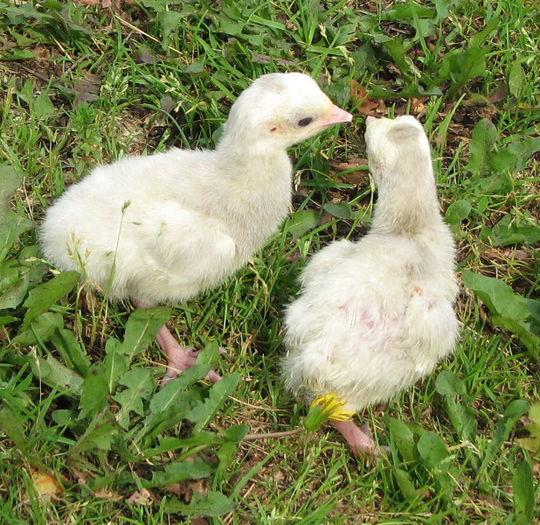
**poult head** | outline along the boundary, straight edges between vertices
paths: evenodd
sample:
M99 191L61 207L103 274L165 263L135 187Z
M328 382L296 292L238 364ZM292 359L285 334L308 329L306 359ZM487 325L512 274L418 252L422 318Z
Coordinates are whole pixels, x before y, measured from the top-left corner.
M226 124L222 142L245 143L246 150L254 148L262 152L285 148L317 134L329 126L339 123L352 121L352 115L333 104L310 76L299 73L270 73L262 76L253 82L249 88L242 92L233 106Z
M429 143L422 125L413 117L408 114L395 119L367 117L365 138L367 147L369 167L378 185L386 183L388 177L413 177L427 169L431 173L431 159Z

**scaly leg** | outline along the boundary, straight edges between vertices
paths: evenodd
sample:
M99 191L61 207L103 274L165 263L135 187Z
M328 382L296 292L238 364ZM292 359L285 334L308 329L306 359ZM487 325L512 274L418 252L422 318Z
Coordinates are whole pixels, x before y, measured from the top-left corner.
M374 454L376 450L374 442L372 438L371 433L367 424L364 424L360 429L352 420L346 421L341 421L329 420L333 425L345 438L349 446L355 455L359 456L363 453Z

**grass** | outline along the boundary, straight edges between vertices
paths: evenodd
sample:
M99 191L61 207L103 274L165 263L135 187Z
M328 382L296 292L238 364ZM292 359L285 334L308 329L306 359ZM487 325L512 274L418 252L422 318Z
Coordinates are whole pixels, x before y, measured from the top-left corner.
M525 441L538 397L538 197L538 62L533 2L304 2L163 2L139 0L117 11L54 1L21 4L0 0L0 104L1 202L14 193L3 213L0 252L0 514L6 523L245 523L524 524L532 521L538 485L538 426ZM172 324L182 342L205 350L205 362L218 361L227 381L210 388L196 380L204 375L204 363L176 389L161 392L155 386L162 358L147 336L132 355L126 351L130 341L155 328L170 313L160 308L145 316L130 316L130 306L109 303L87 286L76 286L71 276L53 278L49 264L40 258L35 227L52 201L95 166L130 153L145 154L171 147L213 147L233 99L256 77L269 71L300 70L314 75L334 101L355 113L354 123L291 149L295 170L294 211L281 230L247 266L223 286L175 309ZM433 146L441 202L459 245L459 272L464 282L457 307L464 329L454 357L440 365L433 375L385 406L368 409L360 416L371 424L379 444L390 446L390 454L376 464L354 459L337 435L326 428L278 440L244 440L245 434L287 430L301 426L306 409L285 392L279 379L282 310L297 290L296 277L310 255L335 238L361 236L368 227L375 196L364 161L363 118L370 110L382 115L415 114L424 122ZM216 357L218 344L229 350L226 356Z

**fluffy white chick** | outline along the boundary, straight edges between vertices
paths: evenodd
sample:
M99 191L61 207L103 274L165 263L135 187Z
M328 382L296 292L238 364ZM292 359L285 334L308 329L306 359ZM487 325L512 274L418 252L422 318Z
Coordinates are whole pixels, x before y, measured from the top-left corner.
M365 407L388 400L430 372L439 360L453 351L458 332L458 323L453 307L458 290L455 274L455 248L452 236L440 213L428 140L420 123L410 115L394 119L368 117L366 135L369 166L378 187L378 196L372 226L368 234L356 243L345 240L335 242L314 255L301 275L302 294L287 308L285 320L287 355L283 363L283 374L286 385L290 390L311 402L323 399L327 395L342 402L341 410L331 422L343 434L354 453L374 451L374 445L369 429L359 429L349 416Z
M352 120L352 116L332 103L311 77L298 73L273 73L259 77L238 98L232 107L220 141L215 150L183 150L175 148L149 156L129 156L111 164L95 168L85 179L69 188L47 212L40 232L44 255L62 270L79 270L86 280L96 285L112 299L132 299L139 306L182 302L220 283L244 265L277 229L290 209L292 166L285 149L314 135L331 125ZM195 363L193 352L180 346L165 325L156 336L168 358L167 380ZM214 382L221 378L215 371L208 376Z

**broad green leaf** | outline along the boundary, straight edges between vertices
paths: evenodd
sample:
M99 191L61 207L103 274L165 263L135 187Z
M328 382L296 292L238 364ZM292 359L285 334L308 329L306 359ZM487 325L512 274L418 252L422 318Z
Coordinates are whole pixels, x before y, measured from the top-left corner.
M233 373L226 376L216 383L210 388L208 398L202 403L198 405L191 411L187 417L191 421L196 423L193 432L199 432L206 426L220 407L235 390L240 380L240 374Z
M74 369L85 378L90 368L91 363L86 353L77 340L75 335L72 331L61 328L58 328L51 338L52 343L53 343L62 356L66 365Z
M413 482L412 482L410 474L404 470L394 466L393 473L401 493L404 498L413 498L416 494L416 490Z
M229 441L222 444L216 454L219 461L216 471L215 476L217 481L221 480L222 476L230 466L235 459L238 447L238 443Z
M219 359L220 353L219 345L214 341L210 342L205 347L200 353L197 358L197 364L208 364L212 365L214 363Z
M407 424L397 419L388 417L384 419L387 423L389 428L391 440L397 447L404 461L411 462L415 460L415 447L414 434Z
M474 273L469 271L463 271L462 275L465 285L476 293L476 294L492 312L492 313L518 321L524 320L528 315L528 309L526 301L522 296L515 294L512 288L501 280Z
M130 412L134 412L140 415L144 414L143 400L147 399L154 387L154 383L151 370L147 368L135 367L125 373L119 383L128 387L112 397L122 406L116 415L116 419L122 428L128 429L130 421Z
M184 420L196 404L200 402L200 395L198 389L193 388L183 390L175 396L175 404L162 411L154 413L151 412L144 420L143 426L133 441L138 442L144 439L147 447L152 438L171 429Z
M246 425L235 425L226 429L224 433L223 432L223 437L227 440L233 441L234 442L238 442L242 441L249 431L249 427Z
M330 214L335 217L342 219L352 219L353 215L350 206L346 203L340 202L342 203L328 203L323 205L323 209Z
M49 281L38 286L31 290L28 297L23 304L27 309L23 324L23 328L28 327L31 321L41 314L45 312L60 299L64 297L73 290L79 279L79 272L71 271L59 274Z
M472 205L470 201L466 199L462 199L454 202L447 208L445 215L447 222L451 224L459 223L468 217L472 209Z
M436 10L419 4L415 2L410 2L406 4L394 4L391 8L383 10L380 14L380 19L385 20L405 21L413 19L415 16L419 18L434 18L436 15Z
M32 107L33 112L34 116L40 120L52 115L55 114L56 110L55 106L51 101L47 93L43 92L35 98Z
M513 244L524 243L532 244L540 241L540 226L532 223L517 223L511 215L505 215L492 229L489 238L494 246L505 246Z
M103 366L105 378L109 393L113 393L117 385L119 380L125 373L129 367L128 357L120 351L121 343L116 338L111 338L106 341L105 349L106 355L103 361Z
M450 396L445 396L445 402L448 415L458 435L461 440L473 440L477 429L477 422L475 417L475 413L473 409L459 402L454 398Z
M514 496L514 508L516 515L516 519L514 523L517 525L527 525L533 522L535 503L535 495L532 471L531 467L528 462L524 460L518 466L514 474L512 485Z
M94 417L97 413L102 411L108 404L108 389L102 363L95 363L89 370L82 385L82 390L80 404L80 418L90 417Z
M206 377L211 367L207 365L198 364L184 371L176 378L171 381L156 393L155 393L150 401L149 407L151 413L156 414L165 411L178 404L178 397L184 394L185 390L196 382Z
M510 93L517 99L520 99L523 88L523 84L525 79L525 75L523 69L521 65L521 61L519 59L514 61L510 69L508 80L508 85Z
M9 202L13 194L22 182L22 177L17 174L14 169L7 165L0 165L0 261L3 261L12 245L18 238L23 233L33 227L33 223L27 218L16 213L10 209Z
M83 380L79 374L61 364L60 361L49 355L46 359L33 354L31 362L32 371L42 382L59 391L66 391L66 395L76 396L80 396Z
M171 311L169 307L156 307L145 309L137 309L131 315L126 324L124 340L119 351L130 356L134 356L143 351L154 339L158 331L165 323L169 319Z
M184 461L182 462L172 463L167 465L163 471L155 471L152 480L144 484L149 487L160 487L187 480L194 479L199 479L209 477L212 473L212 468L207 464L201 461Z
M497 139L497 130L493 124L489 119L484 118L477 123L474 128L472 134L472 138L469 146L470 154L470 158L466 168L474 174L484 174L492 149Z
M12 339L12 343L27 346L35 344L39 342L46 342L52 339L59 329L63 329L64 325L63 317L60 313L46 312L35 318L27 329L20 332L16 337Z
M466 394L466 390L463 381L454 374L446 370L442 370L436 378L435 387L438 393L442 395L462 395Z
M223 442L223 439L212 432L208 431L202 431L188 438L178 438L170 436L166 436L160 439L160 443L157 447L146 449L144 452L145 458L148 458L166 453L167 452L194 447L215 445Z
M69 457L77 457L80 453L97 448L101 450L107 451L111 449L113 439L120 433L120 429L112 420L111 414L107 411L103 411L95 415L91 420L86 430L69 451Z
M305 234L309 230L314 228L318 225L319 215L316 211L310 210L303 210L294 212L286 224L286 231L291 233L294 238L298 238Z
M19 266L18 262L14 260L10 260L0 264L0 310L5 309L12 309L17 307L25 298L29 285L29 272Z
M427 432L418 438L417 449L420 456L424 462L430 469L437 468L441 470L447 470L447 465L443 462L449 457L449 453L444 442L440 436L432 432Z
M211 491L205 497L197 492L193 492L193 498L189 504L182 503L177 499L172 499L165 503L163 508L166 513L180 513L191 518L201 517L206 516L211 517L215 517L230 513L235 509L235 504L222 494L218 492Z

